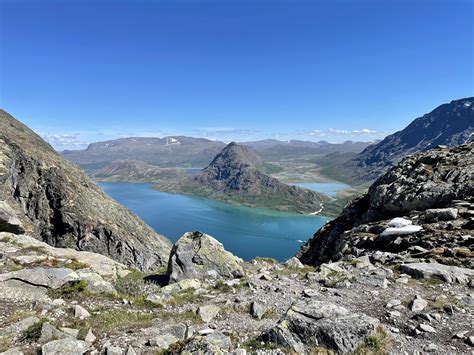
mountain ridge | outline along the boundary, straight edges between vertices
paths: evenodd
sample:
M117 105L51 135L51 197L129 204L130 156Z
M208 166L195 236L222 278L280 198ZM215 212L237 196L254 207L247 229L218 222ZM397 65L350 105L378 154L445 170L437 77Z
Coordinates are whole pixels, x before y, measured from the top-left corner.
M156 188L163 191L176 192L207 197L227 202L254 207L264 207L284 211L291 211L303 213L312 213L322 210L322 204L329 202L329 198L316 192L285 184L261 171L260 166L262 160L252 148L232 142L223 149L212 161L208 166L199 173L177 182L156 184Z
M76 166L57 154L52 147L26 126L4 111L0 110L0 193L0 200L12 208L27 232L55 247L69 247L74 249L101 253L129 266L144 270L158 269L165 264L172 244L164 237L158 234L137 217L109 197L91 181L89 177Z
M439 145L455 146L468 142L474 136L474 97L468 97L449 102L441 105L424 115L415 119L405 128L388 136L378 144L366 148L352 160L350 165L355 168L362 179L367 180L374 179L391 167L395 165L404 157L410 154L429 150Z

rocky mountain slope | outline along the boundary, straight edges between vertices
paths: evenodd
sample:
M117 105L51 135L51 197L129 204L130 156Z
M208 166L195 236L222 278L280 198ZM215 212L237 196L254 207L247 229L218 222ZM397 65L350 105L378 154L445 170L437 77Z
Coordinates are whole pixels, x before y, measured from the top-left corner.
M212 161L207 167L197 174L182 180L169 183L165 182L157 184L158 190L183 193L208 197L228 202L257 207L266 207L283 211L294 211L304 213L321 211L324 203L330 200L325 196L309 190L287 185L261 171L262 160L252 148L234 143L229 143Z
M89 173L93 173L113 161L120 160L131 160L146 163L164 168L169 167L201 167L206 165L217 154L225 147L225 143L206 139L180 136L172 136L174 137L156 138L136 137L124 138L108 141L99 142L90 144L87 149L83 150L65 151L61 153L65 158L79 165Z
M407 157L372 184L367 193L356 199L346 206L340 216L327 224L302 248L299 257L306 264L318 265L322 263L364 255L369 255L374 258L387 258L399 261L418 255L442 262L448 257L450 265L455 265L473 267L473 239L471 235L474 228L474 142L452 148L439 148Z
M434 148L438 145L454 146L466 143L474 138L474 96L462 99L454 100L449 103L441 105L432 111L416 119L404 129L388 136L380 143L368 147L354 158L345 170L355 177L365 180L373 180L391 167L396 165L401 159L407 155L428 150Z
M156 269L166 264L172 244L164 237L157 234L136 216L111 199L96 186L85 173L59 155L35 133L4 111L0 111L0 225L2 230L17 233L25 232L55 247L68 247L79 250L90 251L106 255L126 265L144 270Z
M135 182L157 182L163 180L178 179L187 176L186 169L174 168L159 168L159 167L134 160L116 160L107 164L101 168L89 174L94 180L103 181Z
M346 141L342 143L331 143L324 141L317 142L296 140L282 141L271 139L267 139L263 140L238 143L240 144L252 147L265 161L280 161L283 159L300 159L306 156L311 157L325 155L334 153L345 154L357 154L376 142L360 142Z

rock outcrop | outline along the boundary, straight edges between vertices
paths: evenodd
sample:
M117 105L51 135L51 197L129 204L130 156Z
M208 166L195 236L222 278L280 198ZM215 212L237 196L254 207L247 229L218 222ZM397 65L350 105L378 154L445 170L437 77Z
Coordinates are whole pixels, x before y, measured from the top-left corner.
M221 243L212 237L200 232L185 233L176 243L171 250L167 274L170 276L170 282L176 282L184 279L233 278L241 277L244 275L242 266L243 260L226 251Z
M377 319L364 315L350 312L345 308L325 301L311 300L299 300L292 305L278 324L262 336L262 340L268 341L279 344L298 353L306 353L310 352L312 348L320 348L334 351L337 353L348 353L353 351L369 337L374 333L379 322Z
M396 258L401 261L407 258L432 258L441 263L472 267L473 253L472 246L473 242L472 231L474 227L474 142L462 146L451 148L443 147L408 157L377 180L369 189L368 193L354 200L344 209L339 217L323 226L301 249L299 257L303 263L317 265L325 262L367 254L374 258Z
M29 234L55 247L66 247L103 254L129 266L143 270L151 270L167 264L171 243L164 237L157 234L143 222L129 211L111 199L96 186L84 172L58 155L53 149L31 130L4 111L0 111L0 202L0 222L1 230L20 233L24 230ZM23 228L12 218L17 218L22 222ZM17 213L11 216L13 210Z

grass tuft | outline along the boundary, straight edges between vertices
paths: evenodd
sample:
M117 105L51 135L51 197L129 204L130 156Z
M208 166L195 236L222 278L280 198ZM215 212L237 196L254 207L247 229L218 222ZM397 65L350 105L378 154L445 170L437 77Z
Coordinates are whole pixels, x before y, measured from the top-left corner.
M88 284L86 280L80 280L80 281L72 283L73 284L56 289L49 289L47 294L51 297L56 298L71 298L77 296L77 295L86 291Z
M354 355L383 355L388 354L393 344L393 340L383 327L379 326L373 334L366 338L365 342L361 345L355 350Z

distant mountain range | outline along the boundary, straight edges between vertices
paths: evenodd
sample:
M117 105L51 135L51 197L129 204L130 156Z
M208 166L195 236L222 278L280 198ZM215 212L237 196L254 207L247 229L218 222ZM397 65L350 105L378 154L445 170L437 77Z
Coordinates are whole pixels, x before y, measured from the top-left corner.
M68 159L79 165L89 173L93 173L114 161L119 160L128 160L137 161L163 168L170 167L202 167L207 165L213 158L217 154L225 147L226 143L206 139L180 136L156 138L132 137L94 143L90 144L85 150L71 150L62 152L63 156Z
M290 211L303 213L314 212L322 210L323 203L329 202L329 198L316 192L285 184L261 171L262 160L253 148L235 143L230 143L216 156L208 166L199 173L193 176L189 176L184 179L161 182L156 187L160 190L202 196L237 204L255 207L265 207L283 211Z
M269 139L238 143L253 148L261 160L259 169L266 173L275 174L286 181L292 181L304 172L304 176L309 172L310 178L340 180L355 186L375 179L406 156L413 153L428 150L439 145L456 146L472 139L474 130L474 98L470 97L443 104L427 114L416 119L404 129L388 136L383 141L371 142L348 142L334 144L323 141L316 142L297 140L284 141ZM63 156L79 165L97 180L130 181L159 181L182 174L184 170L158 170L165 168L185 168L206 166L227 145L223 142L182 136L160 138L125 138L91 144L86 150L64 151Z
M369 146L354 157L343 159L337 153L327 157L326 163L328 168L323 172L338 179L350 182L358 182L374 180L390 168L394 166L405 157L414 153L426 151L439 145L454 146L466 143L474 139L474 97L451 101L436 108L432 111L416 119L404 129L388 136L382 141L377 144Z
M175 168L204 167L226 146L224 142L192 137L178 136L157 138L130 137L90 144L86 150L70 150L61 152L63 156L79 165L93 176L100 170L104 172L103 168L116 160L136 161L164 168ZM333 144L324 141L318 142L298 141L300 140L282 141L268 139L266 140L238 143L254 148L264 160L275 160L293 158L299 158L303 155L323 155L335 152L358 154L372 143L347 141L343 143Z

